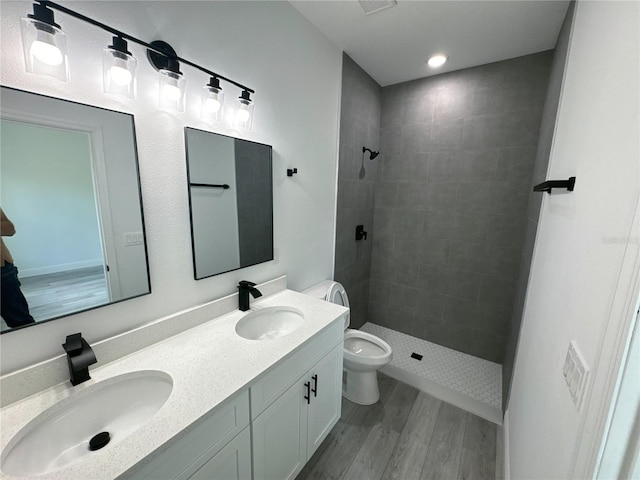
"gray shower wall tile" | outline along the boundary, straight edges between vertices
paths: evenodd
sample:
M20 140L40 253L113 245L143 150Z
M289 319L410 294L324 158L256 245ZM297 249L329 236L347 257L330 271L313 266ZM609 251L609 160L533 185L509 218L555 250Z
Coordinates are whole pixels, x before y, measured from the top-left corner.
M471 111L471 106L473 94L473 87L470 88L462 79L456 81L453 77L451 81L447 82L444 87L437 89L436 94L434 113L434 120L437 122L468 117Z
M375 183L375 208L393 208L398 206L398 201L399 183L395 182L390 182L383 179Z
M423 124L432 124L434 108L435 104L436 94L428 89L414 88L408 87L405 91L405 96L399 101L403 104L402 113L402 125Z
M469 347L469 354L497 363L501 363L504 356L504 352L506 347L506 335L502 335L500 336L482 332L473 332L470 346Z
M503 355L510 314L509 303L514 295L525 235L528 201L534 167L540 116L548 72L549 54L535 55L444 74L383 88L380 138L381 160L378 166L374 215L374 234L383 234L387 240L372 250L371 267L372 282L389 286L389 299L386 294L374 296L374 289L370 289L370 307L375 303L380 307L374 317L369 308L370 318L378 318L380 324L469 353L472 348L477 355L494 360ZM414 315L394 315L391 303L398 309L403 302L413 305L415 291L422 302L434 301L440 308L418 305ZM483 334L482 341L471 342L478 332ZM393 321L379 317L393 315ZM389 285L394 285L395 301Z
M458 185L459 182L453 181L428 181L425 187L426 191L426 204L425 206L427 211L446 211L451 212L456 211L456 204Z
M488 114L484 115L477 115L465 118L463 130L463 145L465 149L478 149L493 148L501 146L505 138L503 131L504 121L503 115L497 114Z
M421 265L442 266L446 266L450 255L451 245L451 241L447 239L427 237L422 237L420 243L418 254L415 257Z
M401 150L402 127L398 126L381 128L379 137L380 147L380 151L387 155L400 154Z
M393 179L399 181L426 182L428 174L428 159L429 155L425 153L414 153L401 156L395 159L395 163L391 162L385 163L384 173Z
M526 218L530 196L532 189L529 182L524 182L506 181L497 183L491 203L491 208L493 212L501 214L519 215Z
M536 146L539 138L542 109L531 109L509 113L504 115L501 131L503 136L501 140L500 144L506 146Z
M521 215L488 214L488 226L486 238L487 243L501 246L514 247L518 248L522 246L525 235L527 219Z
M480 289L478 297L478 302L484 304L505 306L510 309L512 308L516 291L516 286L517 282L513 279L491 276L486 276L482 281L480 285Z
M398 236L416 236L421 235L423 231L424 215L424 209L406 208L394 208L395 224L395 230Z
M432 238L441 238L454 239L465 238L466 240L479 242L484 240L487 236L487 229L489 225L489 214L469 214L458 212L434 211L426 211L424 218L424 236Z
M429 141L427 148L430 151L455 150L463 149L463 136L464 118L445 118L434 123L431 127Z
M403 181L395 184L397 187L396 206L402 209L410 209L417 210L424 209L426 205L426 193L424 183L419 183L408 181Z
M531 183L533 177L533 173L537 150L535 146L518 146L514 147L504 147L499 149L498 162L497 170L495 179L498 181L505 181L519 183Z
M400 152L402 157L407 157L413 154L428 152L429 137L431 129L431 123L426 124L415 124L402 126L401 135L401 141Z
M389 305L393 308L403 308L414 313L417 309L421 298L421 293L419 287L395 283L390 285Z
M489 149L465 150L454 166L453 175L460 180L477 181L491 181L495 179L497 173L498 161L498 154L499 150L496 148Z
M343 266L352 266L356 263L357 259L357 250L356 243L348 239L345 240L337 241L336 243L335 260L336 264Z
M446 292L447 296L462 299L474 301L478 300L478 294L481 283L484 277L482 274L459 270L453 270L449 269L446 274L447 288Z
M493 181L462 181L457 183L455 209L460 212L471 214L485 214L493 212L495 209L492 203L495 196L495 190L500 187Z

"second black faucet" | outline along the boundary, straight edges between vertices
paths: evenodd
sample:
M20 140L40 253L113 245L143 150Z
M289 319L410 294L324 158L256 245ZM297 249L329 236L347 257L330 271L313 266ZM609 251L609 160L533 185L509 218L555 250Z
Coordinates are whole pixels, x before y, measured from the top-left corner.
M239 282L238 288L239 290L239 311L246 311L250 309L250 305L249 293L255 298L261 297L262 293L254 286L257 284L244 280Z

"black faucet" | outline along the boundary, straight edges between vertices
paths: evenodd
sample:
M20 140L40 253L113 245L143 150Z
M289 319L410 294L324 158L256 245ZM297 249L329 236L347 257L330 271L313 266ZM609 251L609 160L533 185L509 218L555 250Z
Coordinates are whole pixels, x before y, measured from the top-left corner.
M76 333L66 337L66 341L62 346L67 354L70 377L71 384L75 386L90 379L88 367L97 362L95 354L85 339L83 339L81 333Z
M246 311L250 309L250 304L249 293L255 298L261 297L262 293L255 287L255 283L243 280L239 282L238 288L239 290L239 311Z

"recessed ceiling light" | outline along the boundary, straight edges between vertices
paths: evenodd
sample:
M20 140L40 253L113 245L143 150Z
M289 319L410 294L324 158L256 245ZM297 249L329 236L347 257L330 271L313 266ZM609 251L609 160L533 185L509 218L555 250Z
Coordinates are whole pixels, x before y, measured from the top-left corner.
M428 65L433 68L436 68L442 66L447 60L447 56L443 54L433 54L428 60Z

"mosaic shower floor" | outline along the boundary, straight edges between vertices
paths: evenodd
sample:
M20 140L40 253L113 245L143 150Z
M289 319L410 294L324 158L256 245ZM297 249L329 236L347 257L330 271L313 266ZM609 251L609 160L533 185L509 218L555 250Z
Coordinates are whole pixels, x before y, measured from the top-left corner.
M361 330L377 336L387 342L393 350L393 360L380 370L384 374L415 387L438 398L498 424L502 425L502 365L466 354L414 337L371 323L366 323ZM419 361L410 356L414 352L424 357Z

